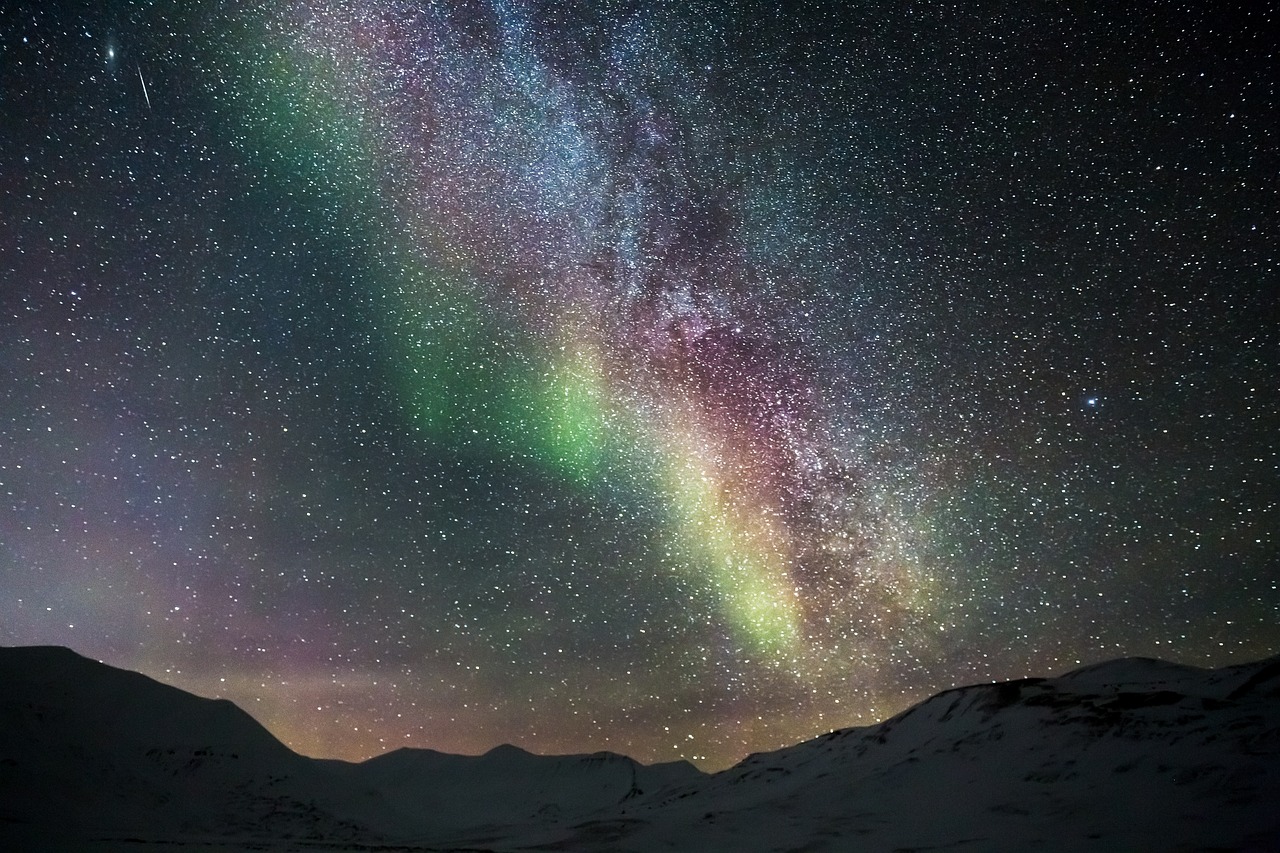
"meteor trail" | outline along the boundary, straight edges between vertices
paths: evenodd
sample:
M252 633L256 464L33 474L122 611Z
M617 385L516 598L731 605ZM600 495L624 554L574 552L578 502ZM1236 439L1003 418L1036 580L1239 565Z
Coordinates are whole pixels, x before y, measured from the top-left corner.
M142 85L143 94L149 109L151 109L151 104L145 81L141 72L140 65L137 68L139 78Z

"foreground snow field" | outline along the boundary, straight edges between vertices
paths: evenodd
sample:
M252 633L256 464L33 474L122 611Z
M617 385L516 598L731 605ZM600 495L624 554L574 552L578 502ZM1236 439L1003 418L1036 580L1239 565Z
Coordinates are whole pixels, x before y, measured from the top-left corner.
M1280 850L1280 657L1214 671L1143 659L1117 660L1048 679L1031 679L948 690L879 725L841 730L777 752L752 756L725 772L707 776L686 763L645 766L619 755L537 756L506 745L477 758L405 749L358 764L305 758L292 752L231 702L204 699L56 647L0 648L0 849L41 851L435 850L722 851Z

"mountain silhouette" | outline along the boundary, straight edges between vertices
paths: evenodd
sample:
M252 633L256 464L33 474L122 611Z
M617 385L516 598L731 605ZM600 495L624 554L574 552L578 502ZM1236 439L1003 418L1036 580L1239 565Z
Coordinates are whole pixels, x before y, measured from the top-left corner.
M1212 671L1139 657L1106 662L1050 678L1033 678L947 690L878 725L845 729L776 752L753 755L731 769L709 776L684 762L646 766L618 754L539 756L507 744L476 757L405 748L357 764L300 757L233 703L203 698L57 647L0 648L0 841L13 850L516 850L647 851L941 850L1280 850L1280 657Z

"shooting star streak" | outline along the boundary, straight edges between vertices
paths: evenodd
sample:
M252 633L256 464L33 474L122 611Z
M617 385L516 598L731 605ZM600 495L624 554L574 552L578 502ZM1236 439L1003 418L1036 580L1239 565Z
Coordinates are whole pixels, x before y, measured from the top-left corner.
M144 96L149 110L152 109L146 84L140 69L140 66L137 66L138 75L141 83Z

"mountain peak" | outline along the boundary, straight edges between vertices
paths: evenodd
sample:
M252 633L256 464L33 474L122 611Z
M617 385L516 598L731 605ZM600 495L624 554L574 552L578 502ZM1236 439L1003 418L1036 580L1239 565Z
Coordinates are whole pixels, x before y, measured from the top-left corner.
M509 743L502 743L492 748L483 754L483 758L502 759L521 759L534 757L534 754L528 751Z

